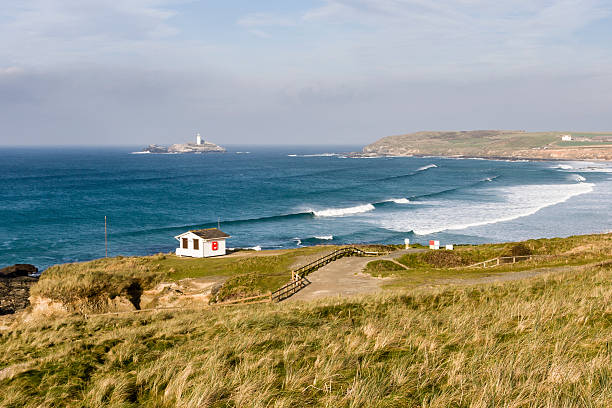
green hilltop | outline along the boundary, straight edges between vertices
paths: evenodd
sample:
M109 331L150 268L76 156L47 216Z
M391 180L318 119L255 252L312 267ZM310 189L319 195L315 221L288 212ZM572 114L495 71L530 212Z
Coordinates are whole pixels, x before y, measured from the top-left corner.
M386 155L429 155L452 156L490 157L546 159L560 158L564 159L612 159L612 133L544 132L530 132L511 130L478 130L474 131L427 131L401 135L385 137L365 147L362 152ZM572 141L562 141L564 135L571 135Z

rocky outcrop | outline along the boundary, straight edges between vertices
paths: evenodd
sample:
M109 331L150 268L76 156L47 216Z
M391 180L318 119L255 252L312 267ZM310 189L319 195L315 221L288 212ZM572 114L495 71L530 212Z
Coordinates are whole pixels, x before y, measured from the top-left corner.
M38 272L37 268L32 265L26 264L17 264L15 265L0 269L0 315L12 314L24 309L30 305L29 299L30 289L39 279L35 277L29 276Z
M0 269L0 278L11 278L25 276L34 275L38 273L38 269L34 265L28 264L17 264Z
M224 152L227 150L220 146L210 142L205 142L201 144L190 143L182 144L173 144L168 147L159 145L150 145L142 151L145 153L199 153L220 152Z

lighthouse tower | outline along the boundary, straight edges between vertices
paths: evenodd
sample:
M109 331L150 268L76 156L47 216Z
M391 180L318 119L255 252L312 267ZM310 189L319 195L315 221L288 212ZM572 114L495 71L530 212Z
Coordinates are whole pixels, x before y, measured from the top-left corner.
M197 145L201 145L202 143L202 139L200 134L199 131L196 135L196 143Z

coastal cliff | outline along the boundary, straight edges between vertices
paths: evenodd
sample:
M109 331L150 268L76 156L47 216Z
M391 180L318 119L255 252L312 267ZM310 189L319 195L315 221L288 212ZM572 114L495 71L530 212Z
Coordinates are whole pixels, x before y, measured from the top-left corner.
M511 130L477 130L475 131L426 131L394 136L385 137L363 148L363 153L369 155L406 156L418 156L431 155L451 157L478 157L487 158L581 160L612 160L612 134L603 133L530 132Z

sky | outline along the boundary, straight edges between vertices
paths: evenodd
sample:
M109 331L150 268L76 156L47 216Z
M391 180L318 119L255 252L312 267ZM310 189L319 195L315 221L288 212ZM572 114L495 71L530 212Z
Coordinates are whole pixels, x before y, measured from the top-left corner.
M498 129L612 131L612 0L228 0L208 1L166 0L7 0L0 2L0 145L128 145L165 144L191 141L196 131L217 144L366 144L389 135L425 130Z

